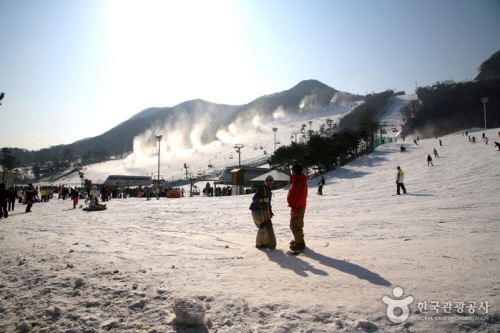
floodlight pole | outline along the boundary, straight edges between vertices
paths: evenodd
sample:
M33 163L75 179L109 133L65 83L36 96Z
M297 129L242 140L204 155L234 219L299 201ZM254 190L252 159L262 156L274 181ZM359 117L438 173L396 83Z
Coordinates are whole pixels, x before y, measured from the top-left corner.
M160 178L160 143L162 140L163 135L155 135L156 140L158 143L158 171L157 182L157 186L159 186Z
M274 151L276 151L276 133L278 129L277 127L273 127L272 129L274 133Z
M483 103L484 109L484 121L485 129L487 129L487 123L486 112L486 108L485 106L486 104L489 100L489 98L487 97L481 99L481 103Z

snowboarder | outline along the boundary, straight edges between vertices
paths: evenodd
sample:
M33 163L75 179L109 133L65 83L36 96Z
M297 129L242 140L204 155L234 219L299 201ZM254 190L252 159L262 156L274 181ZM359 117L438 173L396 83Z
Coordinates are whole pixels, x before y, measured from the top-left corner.
M495 147L499 149L497 150L500 151L500 143L499 142L495 142Z
M325 185L325 180L323 176L321 176L321 178L319 182L318 183L318 194L321 195L322 195L322 190L324 183Z
M434 147L434 156L438 158L439 158L439 156L436 149Z
M107 208L105 204L99 204L98 199L94 197L91 197L88 208L84 208L84 210L93 211L95 211L106 210Z
M427 159L428 164L428 168L430 166L433 166L432 159L429 153Z
M396 178L397 190L397 195L400 195L400 188L402 189L404 194L406 194L406 189L404 185L404 173L400 167L399 165L397 168L397 170L398 170Z
M308 193L307 178L303 173L303 168L299 165L294 165L292 168L292 177L291 175L292 184L287 195L287 199L288 205L291 209L290 228L295 239L290 242L290 251L302 251L305 249L305 245L303 229L304 225L304 216L306 208L306 202Z
M406 152L406 148L402 145L401 144L400 151L402 153Z
M276 240L271 219L274 215L272 211L271 198L272 200L272 188L274 184L274 178L270 175L268 175L265 180L265 184L260 186L252 198L252 202L249 208L251 212L254 223L259 228L256 237L256 248L262 249L267 248L273 250L276 246Z

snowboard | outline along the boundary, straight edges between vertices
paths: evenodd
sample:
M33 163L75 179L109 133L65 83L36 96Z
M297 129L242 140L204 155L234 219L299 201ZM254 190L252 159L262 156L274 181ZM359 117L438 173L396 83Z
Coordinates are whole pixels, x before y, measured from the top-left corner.
M258 188L258 195L260 199L259 203L261 208L260 208L263 219L261 226L265 229L265 233L264 240L265 238L265 243L269 249L274 249L276 246L276 239L274 231L272 224L271 216L271 212L269 206L269 199L266 192L265 185L260 185Z
M289 250L284 253L287 255L295 255L295 256L299 255L303 253L303 251L295 251Z

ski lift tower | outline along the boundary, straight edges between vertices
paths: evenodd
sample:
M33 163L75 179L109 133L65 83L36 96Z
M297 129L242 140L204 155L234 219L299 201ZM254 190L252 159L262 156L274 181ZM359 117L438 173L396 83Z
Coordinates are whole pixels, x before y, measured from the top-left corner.
M186 174L186 179L189 179L190 181L190 193L189 197L193 197L193 183L194 179L192 177L192 173L191 173L188 165L186 164L188 163L184 163L184 167Z
M235 148L237 153L238 153L239 157L239 166L241 166L241 148L245 147L244 146L243 144L237 144L232 148Z
M278 129L277 127L273 127L272 129L274 133L274 151L276 151L276 133Z

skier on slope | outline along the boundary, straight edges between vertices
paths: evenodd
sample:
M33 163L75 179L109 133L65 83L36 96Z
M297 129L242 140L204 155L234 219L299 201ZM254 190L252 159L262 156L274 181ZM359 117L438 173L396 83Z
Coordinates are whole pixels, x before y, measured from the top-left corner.
M322 195L322 190L325 183L325 180L323 176L321 176L321 178L318 183L318 194L321 195Z
M397 190L397 195L400 195L400 188L403 189L403 193L406 194L406 189L404 185L404 173L400 167L399 165L397 168L397 170L398 170L396 178Z

